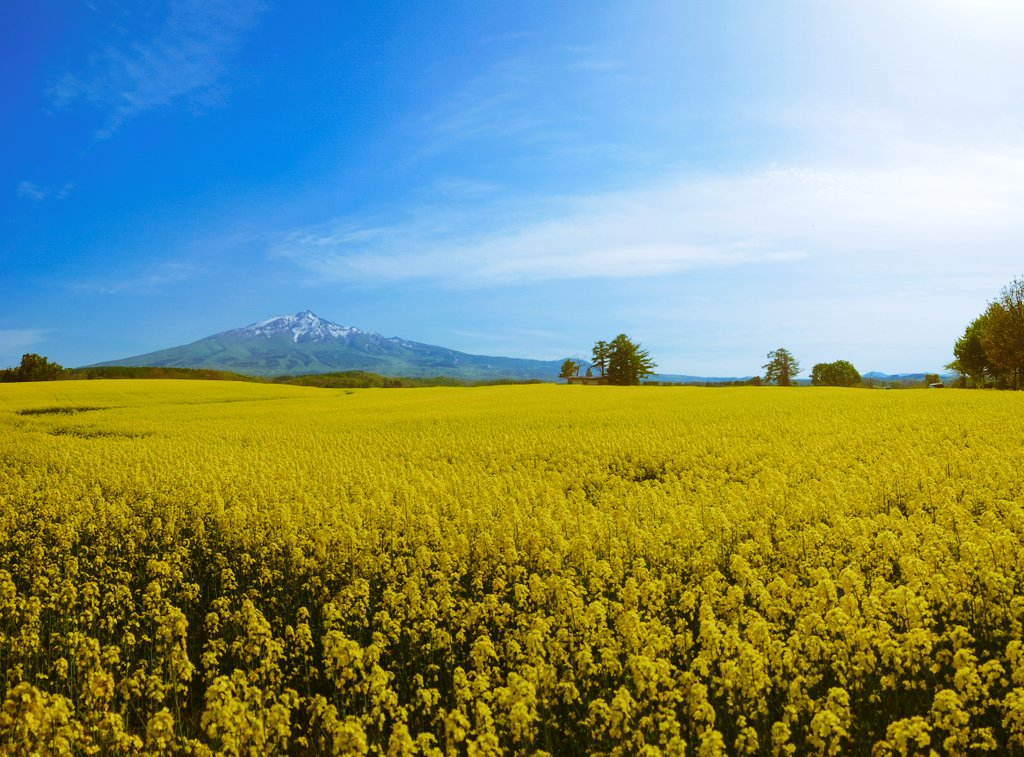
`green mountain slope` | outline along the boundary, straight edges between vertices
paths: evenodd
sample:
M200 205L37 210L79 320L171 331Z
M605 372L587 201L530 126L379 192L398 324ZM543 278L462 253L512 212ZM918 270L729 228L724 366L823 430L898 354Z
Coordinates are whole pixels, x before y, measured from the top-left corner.
M414 342L338 325L305 311L213 335L189 344L131 357L95 364L99 366L147 366L215 369L259 376L275 376L362 370L388 376L431 377L440 375L472 380L488 380L504 378L553 380L557 377L562 360L547 361L467 354L442 347Z

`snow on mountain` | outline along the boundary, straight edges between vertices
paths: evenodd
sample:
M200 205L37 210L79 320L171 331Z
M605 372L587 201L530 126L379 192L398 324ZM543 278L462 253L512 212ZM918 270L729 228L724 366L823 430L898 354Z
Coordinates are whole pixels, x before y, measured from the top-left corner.
M280 316L250 325L234 332L244 336L268 338L290 333L294 342L306 341L315 342L322 342L341 339L346 341L352 335L365 333L356 328L341 326L318 316L311 311L307 310L291 315Z

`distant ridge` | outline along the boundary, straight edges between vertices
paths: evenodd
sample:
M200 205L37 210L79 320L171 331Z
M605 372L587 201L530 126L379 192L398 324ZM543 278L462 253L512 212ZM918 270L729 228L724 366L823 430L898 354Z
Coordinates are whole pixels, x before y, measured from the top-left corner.
M663 383L680 384L722 384L744 382L754 377L751 376L729 377L708 377L679 374L654 374L646 380Z
M139 366L213 369L257 376L273 376L328 373L357 370L373 372L385 376L426 377L445 376L468 380L523 379L556 380L563 360L550 361L475 355L336 324L308 310L291 315L280 316L216 334L188 344L130 357L94 364L98 366Z
M263 377L290 376L358 371L365 371L389 377L432 378L440 376L469 381L491 381L504 379L556 381L564 359L550 361L477 355L340 325L322 318L308 309L297 314L280 316L209 336L192 343L125 358L97 363L85 368L112 366L205 369ZM654 374L650 381L684 384L721 384L747 381L751 376L711 377L676 374ZM923 381L925 373L887 374L874 371L864 374L865 379L887 382ZM798 378L797 383L810 383L807 378ZM942 379L952 378L949 373L942 373ZM574 358L585 365L587 361Z
M885 381L923 381L926 376L929 372L904 373L888 374L876 371L872 371L862 375L864 379L869 379ZM954 378L957 374L953 373L936 371L934 373L944 379Z

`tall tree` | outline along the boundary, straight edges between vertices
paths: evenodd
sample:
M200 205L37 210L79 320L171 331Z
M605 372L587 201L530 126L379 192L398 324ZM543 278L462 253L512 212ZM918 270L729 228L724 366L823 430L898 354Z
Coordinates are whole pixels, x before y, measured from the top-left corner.
M610 384L617 385L638 385L646 377L653 374L656 365L650 356L648 351L642 349L639 344L632 341L624 334L620 334L608 344L607 367L607 376Z
M800 373L799 363L789 351L782 347L767 353L768 362L762 366L765 371L765 381L769 383L776 383L780 386L790 386L793 378Z
M950 363L946 367L970 379L972 386L979 388L983 387L994 374L994 369L990 362L983 343L983 336L987 327L987 314L982 314L971 322L966 328L964 333L956 342L953 349L955 359Z
M1008 384L1015 389L1024 388L1024 279L1018 278L1002 289L999 297L989 305L985 313L985 328L982 334L982 343L989 360L1005 377Z
M994 386L998 388L1024 389L1024 278L1018 277L1002 289L998 297L989 303L985 311L968 325L964 333L956 342L953 349L955 359L946 366L971 379L972 386Z
M592 352L593 366L599 370L602 377L606 375L610 347L607 342L600 340L595 343Z
M580 367L580 365L571 359L566 359L563 363L560 370L559 378L567 379L578 375Z

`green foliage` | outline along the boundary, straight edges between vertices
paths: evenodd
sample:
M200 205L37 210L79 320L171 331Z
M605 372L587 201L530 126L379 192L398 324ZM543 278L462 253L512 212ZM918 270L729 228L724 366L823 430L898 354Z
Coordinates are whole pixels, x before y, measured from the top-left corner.
M571 359L566 359L563 363L560 369L559 378L564 379L579 375L580 365Z
M52 381L60 378L65 370L61 365L49 361L46 357L31 353L23 354L19 367L6 369L0 375L0 382Z
M651 358L648 351L641 349L640 345L632 341L624 334L620 334L606 345L607 367L606 375L611 385L638 385L648 376L653 374L656 365ZM603 342L597 342L594 349L596 355Z
M754 376L747 379L740 379L729 381L687 381L681 382L649 380L643 382L644 386L664 386L668 387L689 386L699 386L709 388L722 388L748 386L761 386L762 382L760 376Z
M860 374L850 362L843 360L839 360L831 363L820 363L813 366L811 373L811 383L816 386L835 386L848 387L858 385L861 380Z
M765 370L765 383L777 383L780 386L790 386L793 378L800 373L799 363L787 349L779 348L767 354L768 362L762 366Z
M461 387L517 384L533 384L541 382L535 379L518 380L514 379L497 379L481 381L470 381L447 376L423 377L391 377L365 371L355 370L324 374L314 374L298 376L283 376L273 379L271 383L326 388L386 388Z
M1024 388L1024 278L1017 278L1002 289L998 297L989 304L984 312L967 326L964 333L956 342L953 350L955 359L946 366L969 378L974 387L991 386L1016 389Z
M69 369L60 378L71 380L128 379L156 379L238 381L262 383L264 379L233 372L205 369L169 367L123 366L96 366L94 367Z
M950 363L946 367L968 378L973 386L977 388L984 387L995 372L983 345L982 338L987 324L986 315L982 314L968 325L963 335L956 341L953 351L955 359Z
M97 366L87 368L65 369L55 378L62 380L156 379L162 380L234 381L253 383L269 383L330 388L410 388L452 386L480 386L543 383L537 379L511 379L468 380L445 376L423 377L393 377L360 370L270 378L217 370L169 367L115 366Z
M594 344L592 351L593 366L599 370L601 376L605 376L607 369L609 356L610 346L607 342L600 340Z
M1024 388L1024 279L1015 279L1011 284L1003 288L998 298L990 304L986 312L986 327L982 335L982 343L991 363L1003 377L1005 382L1015 389Z
M407 388L430 385L458 385L457 381L440 377L432 380L424 379L412 379L388 377L367 371L354 370L349 371L298 376L283 376L273 379L272 383L327 388Z

